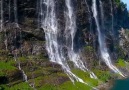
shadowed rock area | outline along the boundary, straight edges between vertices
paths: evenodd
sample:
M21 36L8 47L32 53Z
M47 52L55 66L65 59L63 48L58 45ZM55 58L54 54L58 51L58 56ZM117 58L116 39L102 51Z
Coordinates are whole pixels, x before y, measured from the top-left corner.
M90 87L81 83L76 82L73 84L63 70L61 66L56 63L49 61L49 56L46 49L46 42L44 29L40 26L41 22L38 20L40 19L39 12L39 4L41 3L36 0L17 0L17 16L18 22L15 22L15 16L16 12L15 11L14 0L3 0L3 17L4 15L3 23L3 27L0 31L0 90L31 90L35 89L40 90L90 90ZM109 69L106 65L102 60L100 56L99 44L98 39L98 35L95 22L93 15L92 8L92 0L87 0L87 5L84 0L73 0L72 3L74 5L74 9L76 16L76 25L77 30L74 41L75 45L75 50L76 52L80 51L87 68L95 73L99 80L94 79L90 78L89 72L84 72L74 67L73 62L69 61L68 60L68 64L71 68L72 73L73 72L85 81L90 85L99 88L99 90L109 90L112 88L115 79L122 79L122 77L109 70ZM108 0L101 0L103 4L104 13L104 17L103 19L104 23L104 27L102 32L105 36L105 41L113 63L115 65L123 72L127 75L129 75L129 17L129 13L127 10L126 5L118 0L111 0L111 2ZM59 25L60 31L59 30L60 35L58 37L60 38L64 36L65 22L65 17L64 10L66 9L65 0L54 0L56 7L56 11L57 21ZM100 26L102 26L101 13L99 7L100 5L99 0L97 0L97 6L99 15L98 16ZM22 69L27 76L27 82L26 82ZM65 41L63 37L63 39L59 40L61 44ZM67 47L63 49L67 51ZM112 8L110 7L112 2ZM111 25L113 21L113 26ZM18 23L18 28L17 26Z

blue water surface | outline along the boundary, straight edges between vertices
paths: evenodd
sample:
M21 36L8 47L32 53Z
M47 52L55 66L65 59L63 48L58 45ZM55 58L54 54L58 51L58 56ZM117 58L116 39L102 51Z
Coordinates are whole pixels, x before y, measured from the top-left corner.
M116 80L116 81L113 88L110 90L129 90L129 77L128 79L120 80Z

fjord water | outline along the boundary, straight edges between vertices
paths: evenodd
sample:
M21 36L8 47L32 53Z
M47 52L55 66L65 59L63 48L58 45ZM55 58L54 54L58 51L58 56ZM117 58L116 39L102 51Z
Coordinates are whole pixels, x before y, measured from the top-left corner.
M104 37L101 32L101 30L98 19L98 12L97 11L96 0L93 0L92 2L92 6L93 16L94 16L97 28L98 36L99 47L100 51L101 57L105 63L106 63L108 67L116 73L117 73L124 77L124 76L120 70L112 64L111 59L106 46L105 42ZM101 13L103 13L103 8L102 10L101 8ZM103 3L99 3L101 4ZM101 6L102 9L102 5ZM102 15L103 17L103 14Z
M114 84L114 85L111 90L129 90L129 84L128 86L129 82L129 78L121 80L116 80Z

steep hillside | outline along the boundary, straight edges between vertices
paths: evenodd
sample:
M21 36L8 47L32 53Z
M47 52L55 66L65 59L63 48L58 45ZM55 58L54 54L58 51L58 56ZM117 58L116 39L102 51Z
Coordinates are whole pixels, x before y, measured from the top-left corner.
M62 69L62 65L58 63L54 62L50 62L50 56L46 48L46 30L43 26L42 19L45 15L43 17L42 9L46 9L47 4L43 3L43 0L0 0L0 21L1 19L0 26L0 90L31 90L35 89L40 90L89 90L94 87L96 87L100 90L109 90L112 86L115 79L120 79L124 78L117 74L120 73L115 73L109 69L107 65L103 61L101 54L99 39L99 34L97 31L97 27L96 22L94 17L93 6L93 0L71 0L72 2L74 14L76 15L76 32L73 41L74 46L73 46L75 53L79 53L84 64L90 70L94 72L98 79L89 78L91 71L85 72L74 66L74 62L70 61L67 54L70 53L63 53L67 60L67 62L73 73L84 80L88 85L75 81L74 85L70 80L72 80L68 76L65 70ZM129 14L127 10L126 5L118 0L97 0L96 3L98 15L98 23L99 23L102 35L105 39L104 43L105 42L113 64L121 71L128 76L129 69L128 65L129 65L129 21ZM67 9L66 0L54 0L56 16L59 30L57 35L57 39L60 47L63 47L62 52L69 52L67 45L70 46L66 41L66 37L69 41L70 32L65 33L66 25ZM51 8L48 8L48 11L51 11ZM44 6L41 5L44 4ZM48 12L44 11L46 13Z

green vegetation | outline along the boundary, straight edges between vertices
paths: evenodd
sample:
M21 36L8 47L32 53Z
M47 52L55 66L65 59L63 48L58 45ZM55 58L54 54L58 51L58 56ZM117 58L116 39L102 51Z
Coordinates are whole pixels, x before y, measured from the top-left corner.
M5 75L9 74L9 72L17 70L17 69L14 65L13 67L14 61L11 61L11 60L7 62L1 61L0 62L0 76L7 76Z
M0 85L0 90L10 90L8 89L10 88L5 85Z
M110 80L111 76L111 73L108 71L104 71L95 69L94 72L97 76L99 79L100 80L103 82L108 82L106 81Z
M121 67L125 67L126 65L124 60L122 59L118 59L117 66Z
M125 33L129 38L129 29L127 29L126 28Z
M24 82L17 84L9 88L9 90L33 90L29 85L28 83Z
M19 57L18 60L23 61L23 62L27 60L27 57L21 56L23 57Z
M89 46L85 46L84 48L87 52L88 51L92 52L94 50L93 47Z
M28 83L22 81L22 79L11 80L8 84L0 85L0 90L34 90L28 85L34 83L37 90L91 90L92 87L95 87L110 80L111 80L112 77L116 77L117 76L113 76L110 71L103 70L99 69L94 69L93 67L92 71L96 74L99 79L99 80L94 79L90 78L90 76L89 72L84 72L76 68L72 69L72 72L79 77L85 81L88 85L81 83L75 81L74 83L71 82L68 77L60 68L60 66L56 65L54 66L56 67L51 66L51 64L46 58L41 55L39 55L35 56L19 57L18 60L23 63L21 63L21 68L24 69L24 70L28 77L29 78ZM17 72L15 71L19 69L16 68L16 62L14 61L12 57L7 57L3 56L2 58L1 56L0 69L0 76L13 76L10 74ZM124 61L123 59L119 59L117 63L117 65L123 67L125 66ZM92 51L93 51L93 48L89 46L88 45L85 49ZM2 50L1 52L3 53ZM15 75L14 73L13 75ZM4 59L5 58L7 59ZM33 70L30 70L31 69Z
M29 84L25 82L20 82L22 83L16 84L14 85L10 87L11 86L5 85L0 85L0 90L33 90L29 85Z
M61 88L57 90L91 90L91 87L86 85L82 83L76 82L73 84L73 83L69 81L67 82L66 82L59 87Z
M0 70L12 70L17 68L13 66L11 65L15 62L10 61L8 62L2 62L1 60L0 65Z
M121 0L114 0L118 6L121 2Z
M87 83L92 86L97 86L98 84L98 80L90 78L90 74L88 72L84 72L80 70L76 69L72 70L73 72L74 73L81 78Z
M39 90L91 90L91 87L85 84L77 82L72 83L71 81L68 81L60 85L54 85L46 84L38 89Z

